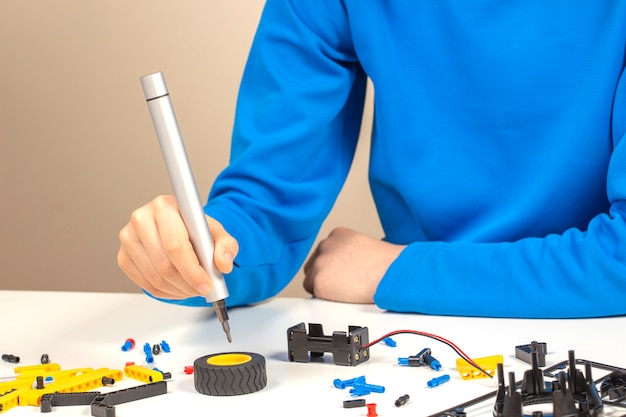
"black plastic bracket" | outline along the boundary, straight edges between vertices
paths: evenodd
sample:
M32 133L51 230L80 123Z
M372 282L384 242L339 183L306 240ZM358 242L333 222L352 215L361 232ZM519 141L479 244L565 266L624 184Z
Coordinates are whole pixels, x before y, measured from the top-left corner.
M95 417L115 417L115 405L121 404L155 396L167 393L167 385L166 381L160 381L102 394L96 391L63 393L44 394L41 398L40 403L40 410L42 413L51 412L53 406L91 405L91 415Z
M369 348L363 348L363 346L369 343L368 327L349 326L348 333L340 331L336 331L331 335L324 335L322 325L315 323L309 323L308 328L308 335L304 323L300 323L291 327L287 331L289 361L302 362L309 362L309 358L321 357L327 352L332 353L334 365L355 366L368 360L369 358Z
M515 349L515 357L527 363L532 364L532 356L533 352L537 352L537 366L542 367L546 365L545 357L547 353L547 344L543 342L538 342L534 341L529 344L516 346Z

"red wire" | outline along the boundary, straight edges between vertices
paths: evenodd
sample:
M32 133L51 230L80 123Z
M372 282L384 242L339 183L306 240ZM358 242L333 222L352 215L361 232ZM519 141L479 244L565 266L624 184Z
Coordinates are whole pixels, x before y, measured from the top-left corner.
M425 332L414 330L396 330L391 332L390 332L375 340L362 346L362 348L367 348L372 346L380 342L386 338L394 335L401 334L415 334L420 335L434 339L442 342L446 344L452 348L465 360L471 365L483 373L491 378L494 377L484 370L475 362L471 358L471 357L464 352L455 344L449 340L437 335Z

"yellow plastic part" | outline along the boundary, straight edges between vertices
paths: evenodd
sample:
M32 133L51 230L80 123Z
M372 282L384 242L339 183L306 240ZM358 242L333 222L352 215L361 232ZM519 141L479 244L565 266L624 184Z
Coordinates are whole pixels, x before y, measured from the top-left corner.
M6 411L19 405L19 395L29 390L25 388L20 389L14 389L4 393L4 394L0 395L0 414Z
M35 381L38 376L42 376L44 379L48 377L52 377L55 381L64 380L71 378L78 375L93 371L93 368L75 368L77 369L63 370L35 371L30 371L19 374L16 378L18 380L26 379Z
M122 371L105 368L90 371L74 377L59 381L55 381L47 385L42 389L33 389L24 394L19 396L19 405L28 405L39 406L41 397L45 394L58 392L62 393L91 391L99 387L103 386L102 379L106 377L117 381L122 379L123 375Z
M14 368L14 372L17 374L21 374L33 372L42 373L40 372L56 371L61 369L61 365L54 363L49 363L47 364L24 366Z
M21 380L15 380L3 382L0 383L0 393L7 393L10 391L18 389L28 389L32 388L32 380L23 379Z
M216 355L208 358L206 362L210 365L221 366L231 366L243 364L248 362L252 360L252 357L248 355L239 353L229 353L227 354Z
M489 377L470 364L465 360L459 357L456 361L456 368L463 380L478 379L483 378L487 378ZM474 359L473 360L477 365L493 377L496 373L498 363L504 363L504 359L502 355L495 355L486 357Z
M163 380L164 378L162 373L158 371L138 365L125 365L124 371L124 375L129 378L134 379L146 383L158 382Z

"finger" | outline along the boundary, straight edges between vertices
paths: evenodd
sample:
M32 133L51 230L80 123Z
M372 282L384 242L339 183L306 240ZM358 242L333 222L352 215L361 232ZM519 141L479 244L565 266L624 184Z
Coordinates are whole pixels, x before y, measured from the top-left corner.
M206 216L214 243L215 247L214 252L214 261L218 270L226 274L231 272L233 268L234 260L239 250L238 241L227 232L220 222L208 216Z
M172 277L177 278L173 282L176 286L192 295L199 295L206 296L212 289L212 283L208 274L201 264L195 252L185 225L178 211L173 215L170 207L161 207L159 202L155 211L155 218L159 242L169 262L162 265L164 271L158 271L162 274L170 273L168 268L172 268Z
M134 226L129 223L120 233L121 248L118 257L118 263L126 274L136 283L147 291L156 296L167 298L186 298L190 296L188 292L182 291L176 286L171 283L160 274L155 266L153 261L146 251L145 247L138 235Z

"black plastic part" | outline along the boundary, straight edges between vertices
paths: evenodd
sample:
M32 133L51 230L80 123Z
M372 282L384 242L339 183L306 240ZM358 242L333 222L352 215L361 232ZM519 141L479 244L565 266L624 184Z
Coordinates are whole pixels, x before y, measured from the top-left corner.
M10 354L2 354L1 359L7 362L14 363L18 363L20 362L20 358L17 356Z
M41 364L48 364L50 362L49 355L44 353L41 357L40 360Z
M410 398L408 394L406 394L401 396L395 401L394 405L397 407L400 407L404 405L408 402Z
M547 343L533 341L529 344L525 345L520 345L515 347L515 354L516 358L528 363L531 364L532 356L533 352L537 352L537 366L542 367L546 365L545 358L547 351Z
M107 386L116 384L115 383L115 379L108 377L104 377L101 379L102 385Z
M497 373L499 385L497 390L480 396L431 415L428 417L450 417L456 414L456 410L474 406L495 397L493 416L498 417L508 416L508 413L517 413L517 408L512 394L517 392L518 388L524 386L524 392L520 392L523 406L542 403L553 403L553 417L600 417L603 413L603 409L605 405L626 408L626 404L618 401L609 401L604 398L610 395L610 391L615 387L617 400L626 380L626 369L610 365L592 361L574 358L574 352L570 350L568 360L553 365L539 373L543 377L555 378L555 381L545 382L544 386L529 379L536 378L536 364L531 371L524 374L525 380L516 382L511 380L507 388L505 384L502 364L497 365ZM592 367L613 373L594 382L591 375ZM569 394L565 391L570 391L577 407L575 416L571 416L567 413L572 412ZM574 367L581 364L585 366L585 375ZM541 417L541 412L533 412L533 417ZM554 395L557 391L561 393L556 395L556 406L553 400ZM596 387L598 383L601 388L600 393Z
M100 395L101 392L89 391L87 392L54 393L41 395L40 404L40 411L44 413L52 411L52 407L61 406L90 405L96 397Z
M165 394L167 393L167 381L159 381L130 388L111 392L104 395L100 395L95 398L91 404L91 415L97 417L115 417L115 406L121 404Z
M153 355L157 355L160 354L161 350L161 348L159 344L154 344L152 348L152 351Z
M554 417L589 417L598 416L602 413L603 405L591 375L591 364L585 363L586 376L576 368L576 362L573 351L569 351L568 368L567 372L561 372L557 374L558 380L548 385L544 383L542 372L538 368L536 357L538 352L534 351L532 355L532 369L525 372L519 392L512 372L510 375L509 389L500 408L497 403L493 413L494 417L523 417L522 407L526 405L552 403Z
M340 331L336 331L331 335L324 335L322 325L315 323L309 323L307 334L304 322L291 327L287 330L288 348L288 356L290 361L301 362L309 362L309 357L320 357L327 353L332 353L334 365L355 366L367 361L369 358L369 348L363 348L363 346L369 343L368 327L349 326L348 333Z
M352 408L365 407L366 405L366 400L364 399L355 399L353 400L347 400L343 401L343 408Z
M604 379L600 385L600 394L603 398L608 396L609 400L619 401L623 401L626 397L626 372L620 371L613 371Z
M45 394L40 398L40 409L41 413L52 412L52 407L63 406L91 405L91 415L98 417L115 417L115 405L151 397L167 393L167 386L165 381L160 381L154 383L146 384L126 389L115 391L105 394L95 391Z

